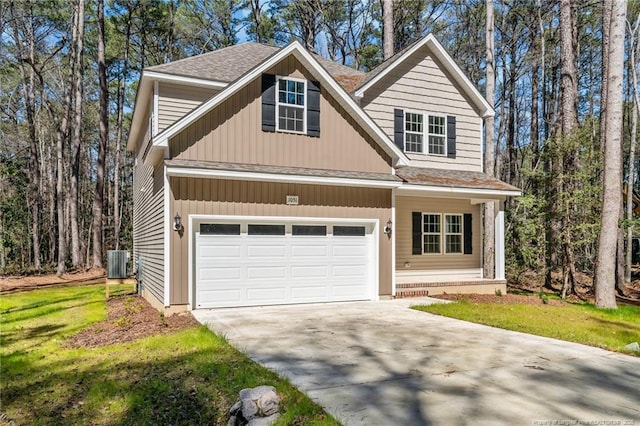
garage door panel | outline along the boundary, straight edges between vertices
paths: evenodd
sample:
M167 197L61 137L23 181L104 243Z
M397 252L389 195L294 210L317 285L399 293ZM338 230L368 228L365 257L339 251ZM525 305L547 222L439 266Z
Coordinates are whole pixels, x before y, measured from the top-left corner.
M198 276L201 281L218 281L237 280L241 278L242 273L242 269L238 266L239 267L206 267L200 268Z
M353 265L334 265L332 268L332 276L338 278L350 277L348 278L363 276L367 274L367 265L355 264Z
M202 246L200 258L205 259L217 260L221 258L240 258L242 253L241 244L225 244L227 245L215 246Z
M266 257L271 258L278 257L282 257L282 258L286 256L286 248L282 243L277 245L271 244L252 244L247 247L247 255L251 258L259 258Z
M199 292L200 299L201 297L200 303L204 305L211 304L217 304L215 305L226 303L237 304L242 300L241 295L241 289L226 289L224 290L209 290Z
M310 279L314 278L319 279L329 279L329 267L325 265L303 266L299 266L291 265L291 277L295 279L303 278L306 279Z
M255 304L264 303L275 303L285 299L286 289L283 287L278 287L276 288L251 288L247 289L247 299L251 301Z
M265 280L270 280L275 278L282 279L286 278L286 266L267 267L269 266L249 266L246 268L247 272L247 279L256 281Z
M316 258L320 257L325 258L328 256L329 250L325 243L319 242L315 244L295 244L295 243L291 245L291 258Z
M247 224L253 223L247 220L240 226L243 231L242 235L196 235L196 263L195 304L196 308L246 306L297 303L328 302L371 299L371 287L374 267L373 250L374 239L369 232L364 235L302 234L291 235L293 225L278 225L286 227L285 235L246 235ZM323 229L335 229L329 221L319 226ZM361 224L358 229L365 229ZM366 225L370 232L372 228Z

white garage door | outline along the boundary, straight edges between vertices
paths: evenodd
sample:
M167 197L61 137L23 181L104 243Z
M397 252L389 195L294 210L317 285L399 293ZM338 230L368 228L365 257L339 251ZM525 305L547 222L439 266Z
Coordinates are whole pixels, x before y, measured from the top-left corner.
M201 223L196 233L195 308L228 307L361 300L371 299L375 256L372 231L374 225L361 223L258 223L237 221Z

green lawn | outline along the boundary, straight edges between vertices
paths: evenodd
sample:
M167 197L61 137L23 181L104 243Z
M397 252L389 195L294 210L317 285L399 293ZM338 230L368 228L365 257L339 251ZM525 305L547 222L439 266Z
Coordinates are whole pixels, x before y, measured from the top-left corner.
M640 306L622 306L615 310L600 310L589 304L566 304L561 306L541 305L536 306L520 304L519 305L477 304L464 301L447 304L437 304L426 306L416 306L417 310L510 330L575 342L619 352L628 352L623 348L631 342L640 342Z
M2 413L18 424L154 424L226 424L228 408L232 405L240 389L265 384L274 385L282 399L280 424L334 425L338 423L289 383L253 362L205 327L196 327L179 333L152 337L128 343L92 349L68 349L61 346L67 337L106 317L103 286L92 286L45 289L0 296L0 424L4 423Z

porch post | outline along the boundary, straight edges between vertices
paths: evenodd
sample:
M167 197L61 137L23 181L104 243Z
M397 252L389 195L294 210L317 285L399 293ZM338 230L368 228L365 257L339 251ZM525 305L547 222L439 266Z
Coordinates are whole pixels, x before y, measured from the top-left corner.
M505 243L504 220L504 201L495 201L495 217L494 221L495 227L495 240L494 244L495 250L495 280L505 280Z

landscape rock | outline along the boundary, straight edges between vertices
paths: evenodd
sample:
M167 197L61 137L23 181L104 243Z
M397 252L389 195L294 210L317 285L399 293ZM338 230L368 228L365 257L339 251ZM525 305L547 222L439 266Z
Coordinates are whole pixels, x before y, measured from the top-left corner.
M628 350L636 352L640 352L640 345L638 342L634 342L625 346L625 349Z
M255 388L242 389L239 394L239 398L229 410L229 419L227 423L228 426L244 426L248 425L255 426L267 426L272 424L279 416L279 398L273 386L260 386Z

